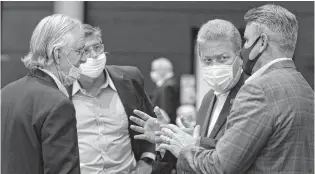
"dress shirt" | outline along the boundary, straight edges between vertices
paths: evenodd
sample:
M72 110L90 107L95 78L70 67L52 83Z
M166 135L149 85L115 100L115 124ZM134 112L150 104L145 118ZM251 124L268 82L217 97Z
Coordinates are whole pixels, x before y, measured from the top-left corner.
M59 90L63 93L69 98L69 95L65 87L57 77L51 72L45 69L39 68L38 69L46 73L51 77L52 77L56 84Z
M276 59L272 61L271 61L265 65L263 66L250 76L245 82L245 83L249 83L248 82L258 78L259 77L273 64L278 62L288 60L292 60L292 58L278 58Z
M214 128L214 126L221 112L227 98L230 91L227 92L222 94L221 94L214 92L215 96L216 94L217 99L214 105L214 109L212 110L211 119L210 117L210 122L207 134L207 137L209 137L213 128Z
M80 165L82 174L128 174L136 167L136 161L132 150L128 127L128 119L123 106L113 82L106 70L106 82L102 85L97 94L96 97L89 95L85 90L81 88L80 84L76 81L73 87L73 101L76 111L78 135L78 140L80 156Z

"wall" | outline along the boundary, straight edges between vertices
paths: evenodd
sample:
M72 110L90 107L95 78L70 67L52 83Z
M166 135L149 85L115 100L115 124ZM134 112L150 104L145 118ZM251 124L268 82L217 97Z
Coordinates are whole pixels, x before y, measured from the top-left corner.
M103 40L106 50L111 53L108 59L108 64L131 65L138 66L144 75L147 90L151 91L154 86L149 77L150 63L153 59L162 56L169 58L173 63L175 67L175 73L177 77L183 73L191 73L193 58L192 59L193 42L191 38L192 29L211 19L218 18L229 20L235 24L238 28L244 26L243 15L251 8L268 3L266 2L87 2L86 21L91 24L99 26L102 30L103 34ZM314 49L314 6L313 2L276 2L276 4L282 5L297 15L300 24L298 44L296 52L296 64L298 68L304 75L310 84L314 85Z
M192 36L192 29L198 27L209 19L220 18L232 21L238 27L244 27L243 16L248 9L268 2L154 2L94 2L90 1L85 3L86 7L85 21L93 25L99 26L103 32L103 39L106 51L110 52L108 59L108 64L131 65L139 67L145 77L146 89L150 92L154 86L149 77L150 64L153 59L160 56L168 57L173 63L175 67L175 73L177 77L181 74L186 73L192 73L193 65L192 49L193 45ZM44 17L53 13L53 2L2 2L2 28L1 33L2 49L2 53L10 57L5 61L2 55L1 81L3 86L23 76L27 72L19 59L28 53L29 41L33 30L38 22ZM298 44L296 52L296 65L308 81L313 87L314 81L314 13L314 6L313 2L275 2L282 5L296 14L300 24L299 33Z
M2 16L1 25L1 87L2 87L9 83L22 77L27 73L27 69L26 69L20 59L27 54L29 50L29 44L32 33L36 26L39 21L44 17L52 14L53 8L53 2L1 2L1 18Z

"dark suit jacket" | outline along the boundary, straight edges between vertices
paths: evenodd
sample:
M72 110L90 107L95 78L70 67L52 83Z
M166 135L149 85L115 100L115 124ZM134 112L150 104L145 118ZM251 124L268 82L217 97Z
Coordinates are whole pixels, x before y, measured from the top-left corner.
M170 118L170 122L173 124L175 124L176 118L176 111L180 104L179 89L178 83L177 82L174 77L167 79L162 86L158 87L153 91L152 98L152 104L153 102L154 106L158 106L162 109L168 114Z
M224 134L225 126L226 121L229 114L235 97L237 93L244 83L244 74L242 74L239 81L238 82L231 90L222 109L220 114L214 127L209 137L207 137L207 133L209 126L211 116L216 99L216 97L214 94L214 90L210 90L204 97L203 99L200 107L197 114L197 119L196 124L201 126L201 131L200 146L204 148L209 149L214 148L216 144L220 137ZM166 151L165 155L162 161L176 161L177 159L168 151Z
M136 140L134 139L134 135L140 134L130 129L130 125L137 125L129 120L130 115L137 116L133 112L134 109L137 109L146 113L151 116L155 116L152 104L146 93L144 89L144 84L143 77L141 73L138 68L130 66L123 66L107 65L106 68L117 90L118 94L125 109L128 119L129 123L129 132L131 140L132 149L134 153L136 160L140 159L142 153L147 152L151 152L155 154L155 145L147 142L148 141ZM69 93L72 94L72 87L71 90Z
M79 157L76 123L75 110L71 101L58 89L56 84L49 75L40 70L32 70L24 77L16 81L9 84L2 89L1 102L2 106L1 111L1 160L2 164L1 171L2 174L80 174Z
M196 124L201 126L201 133L200 146L201 146L205 148L210 149L215 147L216 143L223 135L224 134L226 121L229 114L235 97L239 90L242 86L244 83L244 75L243 73L238 82L231 90L226 100L217 120L213 129L211 132L209 137L207 137L208 131L212 114L214 108L213 107L216 101L216 97L214 93L214 90L210 90L204 97L198 112L197 115L197 120Z

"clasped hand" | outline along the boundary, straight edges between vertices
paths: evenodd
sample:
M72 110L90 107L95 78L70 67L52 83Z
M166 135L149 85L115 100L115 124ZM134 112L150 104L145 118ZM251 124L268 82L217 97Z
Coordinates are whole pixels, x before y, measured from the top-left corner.
M130 116L130 120L136 123L138 126L133 125L132 124L130 128L140 133L139 135L135 135L134 138L148 141L155 144L160 144L158 150L162 149L166 149L170 151L174 156L178 157L180 151L185 147L189 145L198 145L198 139L200 132L200 127L198 124L193 131L193 135L191 135L182 130L175 125L171 124L167 124L166 120L158 107L154 107L154 111L157 117L158 118L154 118L143 112L138 110L134 110L134 114L135 114L141 118L138 118L134 116Z

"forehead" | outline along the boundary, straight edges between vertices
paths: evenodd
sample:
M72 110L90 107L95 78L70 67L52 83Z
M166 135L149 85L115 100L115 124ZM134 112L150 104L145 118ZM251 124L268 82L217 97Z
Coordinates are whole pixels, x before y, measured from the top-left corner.
M252 36L255 30L254 31L255 27L254 29L254 23L253 22L248 24L247 23L244 33L244 37L247 38Z
M200 44L200 50L202 55L210 57L215 56L217 56L223 54L230 54L234 52L234 48L232 42L228 40L220 40L216 41L209 41Z
M97 44L101 43L101 39L99 37L95 36L91 35L93 36L86 37L85 40L85 47L87 47Z
M74 47L79 48L83 47L84 45L84 34L83 29L79 28L81 27L77 27L73 29L72 34L73 37L71 45Z

